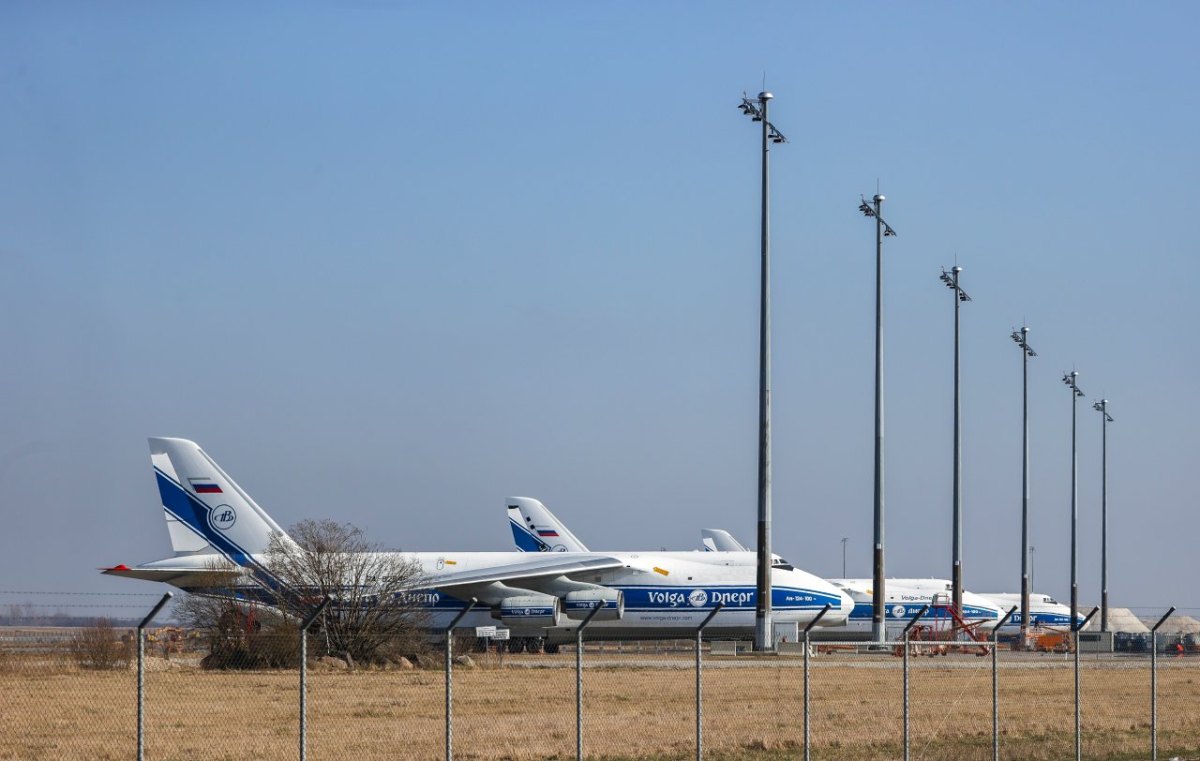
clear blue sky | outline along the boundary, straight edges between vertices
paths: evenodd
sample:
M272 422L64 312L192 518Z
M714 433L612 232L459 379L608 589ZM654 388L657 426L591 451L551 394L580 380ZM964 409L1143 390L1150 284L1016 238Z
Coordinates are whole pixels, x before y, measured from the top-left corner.
M773 152L775 548L802 567L825 576L841 575L841 537L849 537L849 574L869 576L872 502L873 226L856 208L880 184L897 237L886 248L888 575L946 577L950 573L952 300L937 274L958 261L973 301L963 307L964 576L970 590L1014 590L1019 586L1020 356L1008 333L1026 320L1038 355L1031 367L1034 586L1065 598L1068 588L1070 397L1059 376L1080 370L1080 582L1083 602L1099 601L1100 422L1090 403L1106 394L1116 421L1110 429L1110 590L1114 606L1200 608L1193 561L1200 528L1196 483L1198 275L1194 208L1200 170L1195 3L604 3L5 3L0 10L0 337L7 359L0 377L0 576L3 589L157 592L155 585L99 577L96 567L170 555L144 438L161 434L196 439L282 524L325 516L359 524L381 543L406 549L510 549L502 499L511 493L539 497L596 549L694 548L700 527L726 527L750 543L755 530L759 134L735 108L743 91L773 90L772 118L792 141Z

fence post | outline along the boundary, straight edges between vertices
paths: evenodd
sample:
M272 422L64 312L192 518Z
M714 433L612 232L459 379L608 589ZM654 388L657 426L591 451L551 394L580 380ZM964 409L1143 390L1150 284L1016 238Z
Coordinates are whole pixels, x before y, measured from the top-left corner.
M331 600L330 596L325 596L320 604L301 622L299 630L300 635L299 698L299 718L300 722L299 735L299 741L300 761L306 761L306 749L307 727L306 721L307 675L307 631L315 620L329 604Z
M1151 720L1151 761L1157 761L1157 707L1156 703L1157 681L1157 631L1176 610L1176 606L1172 606L1154 626L1151 630L1151 698L1150 704Z
M804 761L809 761L810 755L810 675L809 671L810 663L810 631L833 606L827 603L823 608L805 628L803 634L803 720L804 728L803 733Z
M1100 610L1095 606L1082 622L1072 622L1072 630L1073 634L1072 641L1074 653L1074 711L1075 733L1075 761L1082 761L1081 726L1080 672L1078 632L1082 630L1095 614Z
M999 761L999 722L998 699L998 667L999 629L1016 613L1017 607L1013 606L999 621L993 630L992 667L993 728L993 761Z
M718 603L714 608L699 625L696 632L695 649L696 680L695 684L696 712L696 761L702 761L702 682L701 673L702 665L701 657L702 633L719 611L724 607L724 603Z
M903 736L902 740L904 761L909 761L910 742L909 723L909 651L910 631L929 609L929 605L925 605L903 629L903 650L902 654L903 664L903 689Z
M593 618L603 607L603 603L597 603L579 625L576 632L576 673L577 678L576 689L576 728L577 734L576 741L577 761L582 761L583 755L582 703L582 669L583 631Z
M453 630L457 625L473 608L478 602L477 598L472 597L465 608L457 614L445 630L445 659L444 663L445 675L445 755L446 761L452 761L452 668Z
M174 595L167 591L149 613L139 624L137 630L137 761L143 761L144 755L144 630L163 607Z

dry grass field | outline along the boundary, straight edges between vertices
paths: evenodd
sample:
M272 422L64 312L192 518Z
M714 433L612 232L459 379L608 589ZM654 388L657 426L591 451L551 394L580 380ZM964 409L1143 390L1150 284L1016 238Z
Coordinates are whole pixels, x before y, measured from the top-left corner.
M293 759L298 757L298 672L213 673L153 659L146 681L147 760ZM129 759L135 756L136 678L134 671L84 672L63 663L9 663L0 665L0 759ZM310 759L435 759L444 756L444 685L442 671L363 671L310 671L308 748ZM455 758L488 761L575 758L575 675L572 656L507 656L505 666L455 670ZM694 759L694 674L686 657L656 659L654 666L615 667L607 656L603 666L585 669L584 755L593 759ZM799 659L709 659L704 674L705 758L733 761L797 758L803 738L802 671ZM811 727L814 759L888 759L901 757L902 685L898 658L832 655L813 658ZM991 759L991 675L989 658L913 658L911 676L912 759ZM1005 657L1001 669L1001 756L1008 759L1063 759L1073 757L1073 678L1070 661L1058 656ZM1149 756L1149 673L1147 660L1088 660L1082 673L1085 759L1135 759ZM1161 660L1159 673L1159 757L1200 758L1200 660Z

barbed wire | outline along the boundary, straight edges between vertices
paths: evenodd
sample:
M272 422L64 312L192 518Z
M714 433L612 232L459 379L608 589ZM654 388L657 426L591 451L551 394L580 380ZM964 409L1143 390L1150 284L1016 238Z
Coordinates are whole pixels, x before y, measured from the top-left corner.
M143 610L148 608L148 606L131 603L81 604L36 604L30 603L20 606L25 610L31 609L37 611L55 611L67 609L78 609L82 608L93 609L109 609L113 608L122 609L132 609ZM6 616L4 612L0 610L0 618Z
M0 595L28 595L51 596L55 595L68 596L86 596L90 597L99 596L140 597L151 597L156 598L161 597L161 594L155 593L131 593L109 592L84 592L62 591L32 591L10 590L0 590Z

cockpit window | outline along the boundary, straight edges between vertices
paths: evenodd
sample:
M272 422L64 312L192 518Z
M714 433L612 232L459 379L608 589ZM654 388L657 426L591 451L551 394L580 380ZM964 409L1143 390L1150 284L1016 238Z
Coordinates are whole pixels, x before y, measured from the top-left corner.
M780 557L775 557L772 561L772 568L778 568L789 571L795 570L794 566L784 559Z

